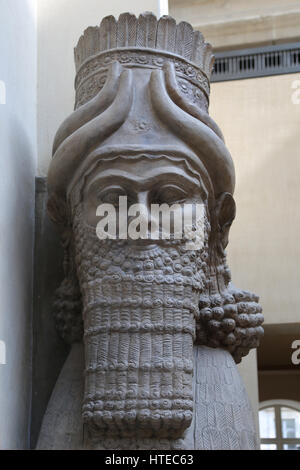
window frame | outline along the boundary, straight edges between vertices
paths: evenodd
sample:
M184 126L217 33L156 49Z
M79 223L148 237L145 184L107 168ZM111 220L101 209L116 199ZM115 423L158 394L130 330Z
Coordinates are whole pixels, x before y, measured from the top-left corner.
M300 444L300 437L296 438L284 438L282 434L282 429L281 408L289 408L294 410L300 412L300 402L289 400L267 400L269 401L260 402L259 407L259 411L268 408L274 408L275 412L275 438L260 438L260 444L274 444L277 446L277 450L284 450L284 444Z

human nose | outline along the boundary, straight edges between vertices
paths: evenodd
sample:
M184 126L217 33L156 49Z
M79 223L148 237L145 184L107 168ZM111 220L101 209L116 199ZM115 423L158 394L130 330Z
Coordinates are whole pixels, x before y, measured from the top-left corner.
M137 196L138 202L143 208L143 216L145 219L145 226L147 223L147 229L148 227L147 234L147 239L151 238L151 206L150 202L149 193L148 191L141 191L143 192L139 192Z

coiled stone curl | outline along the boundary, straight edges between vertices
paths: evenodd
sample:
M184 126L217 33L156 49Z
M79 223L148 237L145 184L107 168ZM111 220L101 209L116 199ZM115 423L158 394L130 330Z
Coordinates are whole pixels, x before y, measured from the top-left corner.
M201 295L199 303L199 317L197 321L196 343L215 348L225 348L231 353L236 363L241 362L242 357L246 356L250 349L258 347L260 339L264 333L262 326L264 319L262 313L262 308L258 302L258 298L255 294L243 290L239 290L231 285L224 296L218 295Z

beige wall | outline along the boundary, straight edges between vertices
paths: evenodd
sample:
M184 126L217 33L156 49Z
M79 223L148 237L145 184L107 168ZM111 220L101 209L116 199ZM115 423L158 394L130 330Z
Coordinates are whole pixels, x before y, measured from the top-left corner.
M259 293L263 307L266 323L287 323L300 321L300 291L299 287L300 271L300 245L299 241L300 215L298 204L300 197L299 175L300 171L299 139L300 119L300 104L294 104L292 98L296 90L292 87L300 77L300 73L277 76L216 83L212 84L210 113L222 129L235 163L237 180L235 196L237 207L237 217L232 227L228 252L234 283L241 287Z
M300 0L291 0L287 1L275 0L169 0L170 14L179 20L184 20L189 22L196 28L201 30L205 38L217 49L223 49L253 46L259 44L272 44L276 42L300 40Z
M52 143L56 130L61 123L74 108L74 87L75 71L73 55L73 49L82 33L87 27L98 25L103 17L111 14L117 16L124 11L128 11L138 14L147 10L158 14L160 9L163 5L163 1L155 0L129 0L125 3L120 0L38 0L38 128L38 153L39 157L38 168L38 175L46 176L51 155Z

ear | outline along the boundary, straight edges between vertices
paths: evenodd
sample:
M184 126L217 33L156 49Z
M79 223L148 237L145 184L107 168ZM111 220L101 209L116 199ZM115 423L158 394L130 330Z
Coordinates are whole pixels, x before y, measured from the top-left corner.
M230 193L225 192L220 195L217 200L216 207L216 215L220 237L221 244L224 250L228 244L229 230L231 225L235 217L236 213L236 207L234 199Z

